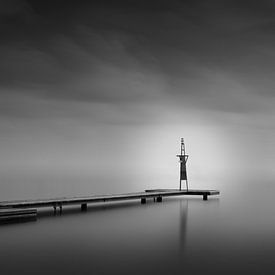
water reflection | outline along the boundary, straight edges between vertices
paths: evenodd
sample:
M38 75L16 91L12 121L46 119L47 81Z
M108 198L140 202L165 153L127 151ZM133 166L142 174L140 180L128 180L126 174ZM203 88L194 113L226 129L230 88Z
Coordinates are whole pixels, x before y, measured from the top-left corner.
M81 212L79 207L65 208L61 216L54 216L52 209L40 211L37 223L25 225L17 225L1 231L2 240L1 244L5 251L3 268L9 275L20 273L19 265L11 265L8 259L13 259L28 269L39 270L41 262L47 261L47 268L43 271L39 274L60 274L60 262L66 262L62 270L68 274L77 274L77 266L81 265L81 274L91 274L93 270L97 274L109 274L113 273L126 274L131 270L131 274L181 274L184 270L185 274L193 274L198 260L203 263L211 258L211 253L204 253L208 248L208 241L217 235L218 228L215 219L219 219L219 200L211 198L206 202L199 198L166 198L162 203L155 203L149 200L145 205L141 205L139 201L134 201L93 205L89 206L87 212ZM23 257L19 252L22 246L26 248L33 258Z
M187 199L185 200L180 200L179 205L179 258L180 260L184 258L184 254L186 243L187 233L187 229L188 211L188 206L189 200Z

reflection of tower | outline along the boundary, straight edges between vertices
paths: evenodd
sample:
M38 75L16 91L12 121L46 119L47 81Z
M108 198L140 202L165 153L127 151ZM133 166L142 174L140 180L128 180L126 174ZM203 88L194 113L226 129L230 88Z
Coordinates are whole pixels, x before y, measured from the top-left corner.
M184 254L186 246L187 233L187 229L188 211L188 199L186 200L181 200L180 203L180 209L179 214L180 212L179 229L179 251L180 261L184 260Z
M177 155L178 158L179 156L180 166L180 179L179 190L181 190L181 184L182 180L185 180L186 182L186 189L188 192L188 183L187 176L186 165L188 157L185 152L185 147L184 140L185 139L181 138L181 146L180 155Z

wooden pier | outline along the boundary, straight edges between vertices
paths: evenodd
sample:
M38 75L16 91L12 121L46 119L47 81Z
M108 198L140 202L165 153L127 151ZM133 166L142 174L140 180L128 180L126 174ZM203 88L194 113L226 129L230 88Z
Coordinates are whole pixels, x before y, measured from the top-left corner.
M152 199L157 202L162 202L163 197L180 196L202 196L203 200L207 200L208 196L217 195L220 193L216 190L189 190L163 189L157 189L153 190L145 190L144 192L132 193L109 195L88 196L84 197L59 198L51 199L30 200L14 201L6 201L0 202L0 207L2 214L3 219L8 220L16 219L24 217L36 216L36 208L49 207L53 207L55 214L59 208L61 214L64 206L73 205L80 205L81 210L83 211L87 210L87 205L94 203L117 201L132 200L140 200L142 204L145 204L148 199ZM1 212L0 215L1 218Z

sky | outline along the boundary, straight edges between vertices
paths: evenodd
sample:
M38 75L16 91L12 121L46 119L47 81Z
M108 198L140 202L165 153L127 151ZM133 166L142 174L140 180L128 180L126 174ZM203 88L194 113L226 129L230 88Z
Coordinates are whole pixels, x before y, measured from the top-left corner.
M178 162L175 155L179 153L180 138L184 136L189 157L188 173L191 186L218 188L226 180L252 179L258 181L264 178L272 182L275 176L273 165L275 158L275 108L275 49L275 0L251 1L190 1L147 1L143 0L113 1L49 1L0 0L0 11L0 188L1 198L19 197L34 192L42 197L56 190L60 193L107 192L138 190L150 186L174 187L178 185Z

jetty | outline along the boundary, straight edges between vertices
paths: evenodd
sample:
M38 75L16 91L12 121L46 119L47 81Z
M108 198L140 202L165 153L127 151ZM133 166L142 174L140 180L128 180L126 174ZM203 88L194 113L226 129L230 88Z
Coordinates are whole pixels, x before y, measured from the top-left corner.
M202 196L203 200L207 200L209 196L218 195L221 193L216 190L187 190L164 189L160 189L150 190L150 189L143 192L131 193L108 195L87 196L83 197L59 198L50 199L28 200L6 201L0 202L0 222L7 222L16 220L19 221L36 220L37 208L45 208L52 207L55 215L58 210L61 214L64 206L79 205L82 211L86 211L89 204L108 202L131 200L140 200L141 204L145 204L149 198L155 202L162 202L163 198L167 197L178 196Z
M185 147L183 139L181 141L181 150L180 155L178 155L180 162L180 184L179 189L150 189L140 192L106 195L95 195L79 197L45 199L29 200L5 201L0 202L0 222L15 221L19 221L36 220L37 212L37 208L46 208L51 207L56 215L57 211L61 214L64 206L79 205L82 211L86 211L89 204L130 200L140 200L141 204L145 204L150 199L156 202L162 202L163 198L179 196L201 196L205 201L208 200L208 196L218 195L221 193L217 190L197 190L189 189L187 179L186 164L188 157L185 153ZM186 180L186 188L182 190L182 180Z

